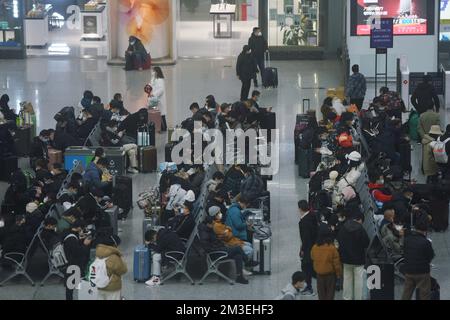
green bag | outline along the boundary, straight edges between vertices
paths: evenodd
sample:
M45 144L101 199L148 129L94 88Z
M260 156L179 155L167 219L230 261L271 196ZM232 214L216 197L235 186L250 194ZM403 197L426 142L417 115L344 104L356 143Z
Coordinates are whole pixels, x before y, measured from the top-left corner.
M419 114L415 111L411 111L411 112L408 123L409 129L409 136L412 142L413 141L420 142L420 139L418 131L418 127L420 118Z

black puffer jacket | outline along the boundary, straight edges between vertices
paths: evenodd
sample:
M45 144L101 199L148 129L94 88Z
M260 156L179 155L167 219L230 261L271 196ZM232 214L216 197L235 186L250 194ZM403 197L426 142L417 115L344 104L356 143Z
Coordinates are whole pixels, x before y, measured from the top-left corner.
M349 220L344 224L339 232L337 239L339 243L339 250L341 258L342 263L352 265L358 265L356 266L364 265L366 260L366 251L369 245L370 240L365 230L361 224L353 220Z
M401 271L407 274L425 274L430 273L430 265L435 255L431 242L427 239L425 235L415 232L410 232L405 235L404 246L404 265Z
M244 52L242 52L239 56L237 61L236 70L237 75L239 76L242 81L253 79L257 72L257 66L255 61L252 55Z
M312 212L310 212L300 220L299 224L299 228L300 236L302 243L301 251L304 253L303 258L303 262L311 261L311 250L317 240L318 232L318 221L316 215Z
M201 223L198 228L199 232L199 237L201 246L206 252L221 251L226 251L226 249L222 241L218 240L216 235L213 229L208 227L205 223Z

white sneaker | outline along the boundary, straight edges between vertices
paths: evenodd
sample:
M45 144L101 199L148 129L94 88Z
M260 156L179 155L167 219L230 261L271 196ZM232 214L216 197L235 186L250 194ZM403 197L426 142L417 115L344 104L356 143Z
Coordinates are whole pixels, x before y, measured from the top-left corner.
M150 287L152 287L159 286L161 283L160 277L154 276L148 281L144 283L146 284L146 285Z
M243 269L243 275L247 277L248 276L252 276L253 274L253 273L245 269Z
M137 169L133 168L129 168L128 171L128 173L133 174L138 174L139 172Z

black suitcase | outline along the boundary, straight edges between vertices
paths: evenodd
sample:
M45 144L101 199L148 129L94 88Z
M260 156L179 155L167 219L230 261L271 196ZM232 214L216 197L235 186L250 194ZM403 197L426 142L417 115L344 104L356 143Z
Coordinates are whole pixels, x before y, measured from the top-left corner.
M444 232L448 229L449 225L449 202L448 198L436 196L431 198L431 200L428 204L430 211L429 213L432 217L432 222L431 224L434 231L439 232Z
M271 142L272 140L272 134L271 136L272 131L270 130L274 130L277 129L276 118L276 113L272 112L268 112L263 114L260 125L261 127L261 129L263 129L267 130L267 136L268 142Z
M266 53L265 56L265 63L266 67L262 75L263 85L266 88L270 87L277 88L279 83L278 80L278 69L276 68L271 67L270 62L270 53Z
M0 181L9 182L10 182L11 178L11 175L18 170L18 158L15 156L8 156L1 159L2 164L0 168Z
M167 144L166 143L165 150L165 162L172 162L172 153L173 149L176 144L172 142Z
M310 149L304 149L299 147L298 149L297 147L298 166L299 172L299 176L303 178L308 179L310 178L310 174L312 170L312 150Z
M123 212L120 218L125 218L128 214L132 208L133 193L132 180L131 178L123 176L119 176L115 178L115 185L113 191L113 203L123 210Z
M311 106L311 103L309 99L303 99L303 114L297 114L296 119L296 125L294 130L294 134L295 156L295 163L299 165L299 154L297 151L298 148L300 148L300 136L308 126L311 121L311 117L306 113L310 110Z
M395 300L395 269L393 264L375 264L380 268L381 272L381 289L374 289L370 290L370 300L380 300L384 301Z
M400 158L400 162L402 170L405 173L409 173L412 171L411 158L411 144L409 143L401 143L399 147Z
M31 127L20 127L15 130L14 141L15 145L16 155L20 157L24 157L28 156L31 149L31 145L32 137L31 138L32 131Z

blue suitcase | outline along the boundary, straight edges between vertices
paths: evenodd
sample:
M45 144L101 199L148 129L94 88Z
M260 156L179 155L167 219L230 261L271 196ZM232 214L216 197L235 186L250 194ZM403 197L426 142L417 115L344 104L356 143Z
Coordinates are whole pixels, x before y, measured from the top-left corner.
M151 263L150 265L151 257L151 253L148 247L144 245L138 245L134 251L134 260L133 267L134 281L139 282L145 282L151 278Z

